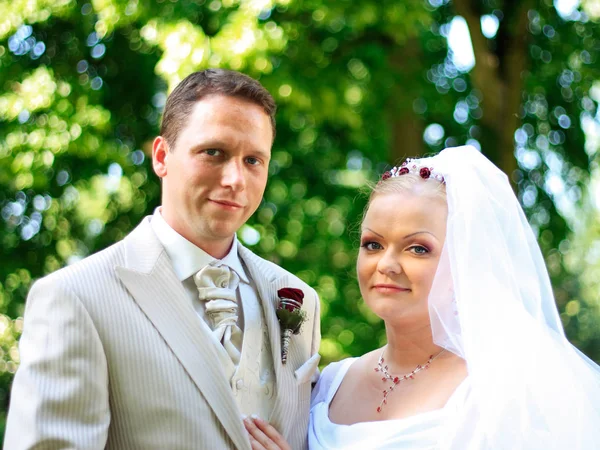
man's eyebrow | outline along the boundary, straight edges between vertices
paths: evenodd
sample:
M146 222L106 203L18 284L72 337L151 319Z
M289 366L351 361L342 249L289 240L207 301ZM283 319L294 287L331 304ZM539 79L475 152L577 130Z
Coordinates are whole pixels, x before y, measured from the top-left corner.
M197 150L201 148L223 148L227 147L227 145L224 141L218 140L214 139L216 140L210 140L198 143L192 147L192 150Z
M221 149L225 149L230 146L224 141L216 139L212 140L208 140L195 145L191 148L193 152L202 148L208 149L209 148ZM267 160L271 158L270 152L267 152L256 148L252 148L250 152L251 155L255 155Z
M261 158L266 160L270 160L271 156L271 154L270 152L266 152L262 150L258 149L253 149L251 154L254 155L261 157Z

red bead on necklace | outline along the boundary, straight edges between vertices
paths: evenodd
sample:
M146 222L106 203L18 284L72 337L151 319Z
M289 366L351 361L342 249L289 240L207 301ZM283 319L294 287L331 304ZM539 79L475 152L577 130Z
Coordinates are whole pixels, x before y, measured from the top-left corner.
M419 372L428 368L432 361L445 351L445 348L435 355L430 355L429 359L422 365L417 365L413 371L407 374L400 376L396 376L389 373L387 365L384 365L384 356L385 348L384 348L379 358L377 365L374 369L374 371L382 374L381 379L384 383L388 381L392 382L391 386L383 391L383 398L376 410L379 414L382 410L383 406L387 404L387 397L393 392L395 387L402 382L410 379L414 379L414 375Z

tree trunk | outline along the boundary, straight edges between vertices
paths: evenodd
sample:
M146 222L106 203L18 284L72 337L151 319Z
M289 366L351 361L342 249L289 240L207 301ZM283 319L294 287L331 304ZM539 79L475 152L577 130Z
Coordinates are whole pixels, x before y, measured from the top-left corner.
M420 97L420 89L411 88L402 80L419 80L422 65L414 63L422 58L421 48L417 38L413 38L401 47L396 47L389 57L389 65L397 76L397 80L393 85L387 107L388 119L392 133L390 141L390 147L388 155L389 163L396 164L407 157L421 157L424 153L424 145L423 140L424 126L423 117L413 111L413 102Z
M467 22L473 46L476 63L470 74L472 85L481 92L483 114L481 122L482 135L480 139L484 153L509 176L514 187L516 188L514 174L518 167L514 151L514 134L521 123L520 112L525 71L527 63L527 49L528 23L527 12L533 5L532 0L526 0L522 2L514 1L503 10L513 13L504 17L501 23L496 40L496 49L492 52L487 38L483 35L480 24L480 15L475 10L473 2L469 0L454 0L455 9Z

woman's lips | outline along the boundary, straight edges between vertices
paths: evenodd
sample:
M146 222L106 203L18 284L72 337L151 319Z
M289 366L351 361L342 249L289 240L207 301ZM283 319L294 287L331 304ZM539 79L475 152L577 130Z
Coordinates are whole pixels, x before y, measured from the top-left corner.
M407 292L411 290L404 287L392 284L377 284L373 286L373 289L383 293L405 292Z

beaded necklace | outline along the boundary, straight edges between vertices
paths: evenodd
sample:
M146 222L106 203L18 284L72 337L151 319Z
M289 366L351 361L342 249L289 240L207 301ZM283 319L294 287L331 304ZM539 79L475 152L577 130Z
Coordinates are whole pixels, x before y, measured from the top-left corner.
M383 391L383 398L376 410L379 414L382 410L383 406L387 404L387 398L398 384L409 379L414 379L414 375L419 372L427 369L432 362L434 360L446 350L443 349L435 355L431 355L425 364L421 365L417 365L415 369L411 372L402 376L396 376L389 373L387 365L384 365L384 354L386 347L384 347L378 361L377 366L373 370L383 375L381 379L384 383L387 381L391 381L392 385Z

